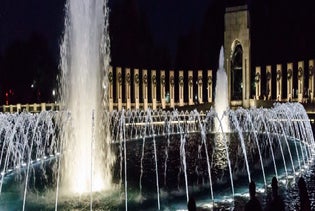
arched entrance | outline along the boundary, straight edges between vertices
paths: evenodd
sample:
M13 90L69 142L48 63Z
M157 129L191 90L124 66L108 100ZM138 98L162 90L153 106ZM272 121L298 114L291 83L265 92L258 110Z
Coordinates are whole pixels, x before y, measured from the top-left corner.
M243 63L242 65L243 59L243 49L241 44L237 41L235 41L235 45L232 52L231 61L231 73L230 71L231 77L231 100L242 100L243 84L242 77L243 79Z

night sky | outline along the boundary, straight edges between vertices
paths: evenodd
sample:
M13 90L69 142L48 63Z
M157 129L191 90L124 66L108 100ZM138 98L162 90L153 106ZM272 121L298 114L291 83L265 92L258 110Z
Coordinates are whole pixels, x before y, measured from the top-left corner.
M224 33L224 7L237 3L237 1L205 0L109 0L110 14L111 57L113 66L148 68L181 69L198 69L209 68L216 69L219 49L223 43ZM40 0L0 0L0 104L4 104L5 93L11 89L14 94L10 98L10 103L20 103L48 101L52 101L51 90L56 87L56 78L59 71L58 67L59 59L59 44L62 38L62 33L64 26L64 10L65 0L44 1ZM247 1L251 14L252 57L252 66L270 64L315 58L315 12L310 2L306 0L294 1L276 0L253 0ZM34 84L33 89L30 84Z

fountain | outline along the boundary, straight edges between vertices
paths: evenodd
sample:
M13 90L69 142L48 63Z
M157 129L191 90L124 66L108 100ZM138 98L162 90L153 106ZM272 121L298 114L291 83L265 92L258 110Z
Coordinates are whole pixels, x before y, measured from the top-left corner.
M107 14L106 1L69 0L66 6L67 12L64 37L61 47L61 67L62 71L60 92L62 109L58 112L46 111L36 114L24 112L12 114L0 114L0 210L69 210L73 209L128 210L185 209L191 193L198 199L198 205L209 208L226 206L233 207L235 198L247 192L248 181L255 180L258 188L265 190L268 182L274 176L287 185L305 169L314 156L314 138L308 117L303 106L298 103L275 104L272 109L258 108L232 110L228 108L226 75L223 65L224 61L223 48L221 48L217 78L216 98L215 107L203 112L193 111L135 110L106 112L107 72L109 58L108 51Z

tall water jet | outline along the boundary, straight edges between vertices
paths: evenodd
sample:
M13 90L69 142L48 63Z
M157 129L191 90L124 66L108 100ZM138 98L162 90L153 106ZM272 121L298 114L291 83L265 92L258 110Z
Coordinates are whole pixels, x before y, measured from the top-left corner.
M219 66L217 72L216 80L215 97L215 103L214 107L219 119L221 120L222 130L220 129L220 125L218 121L216 121L215 127L217 132L228 132L229 130L229 122L228 117L224 115L224 112L228 110L229 106L228 97L228 85L227 76L226 72L224 68L224 50L223 46L221 46L219 58Z
M70 116L70 125L62 127L63 154L61 178L61 189L71 194L76 193L80 194L107 189L111 187L111 172L110 170L113 160L110 150L109 131L108 124L104 124L109 119L106 110L108 98L107 93L107 70L109 66L109 36L107 31L108 21L108 15L107 0L68 0L66 4L65 30L62 44L60 48L61 58L61 70L60 89L62 109L68 111ZM95 121L95 127L92 127L93 121ZM92 119L92 114L96 117Z

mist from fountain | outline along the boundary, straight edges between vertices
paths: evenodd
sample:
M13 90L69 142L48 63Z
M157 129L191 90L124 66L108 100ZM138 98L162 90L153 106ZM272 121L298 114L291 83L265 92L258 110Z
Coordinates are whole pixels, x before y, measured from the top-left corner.
M63 139L62 156L61 189L67 194L80 194L93 192L111 188L111 173L110 169L114 159L110 151L109 142L109 131L107 121L107 114L105 110L107 106L107 71L109 64L109 36L107 30L108 12L107 1L101 0L68 0L66 4L66 8L65 29L63 41L60 47L61 55L61 70L60 89L61 97L60 101L62 109L68 111L71 117L71 121L70 125L62 127L61 139ZM92 123L92 116L93 112L95 117ZM95 128L91 127L95 122Z

